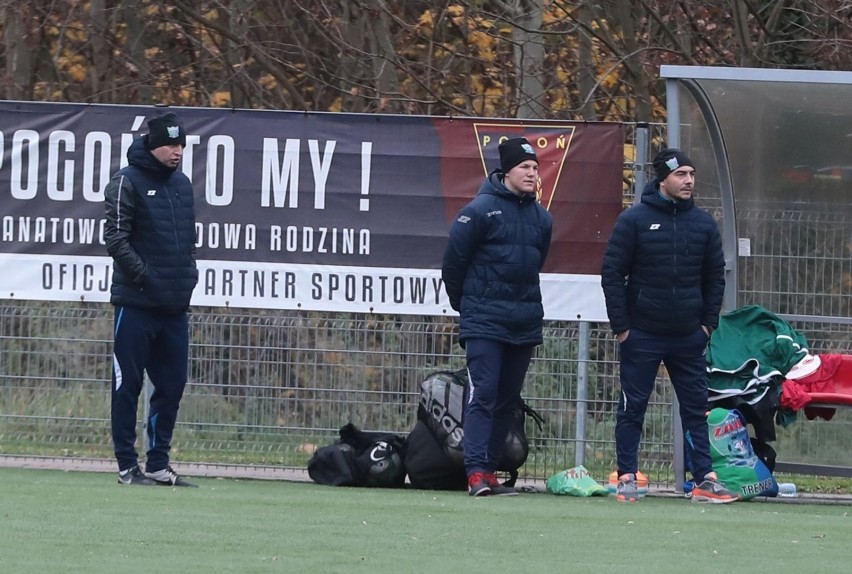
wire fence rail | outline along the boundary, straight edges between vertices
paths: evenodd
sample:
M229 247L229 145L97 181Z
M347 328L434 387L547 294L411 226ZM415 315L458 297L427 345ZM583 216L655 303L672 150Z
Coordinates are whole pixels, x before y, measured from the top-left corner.
M174 438L174 457L182 461L304 467L314 447L333 441L342 425L351 421L363 429L407 433L415 424L421 381L433 371L464 367L452 319L402 316L377 316L220 309L197 309L192 313L190 375ZM109 418L112 308L108 305L20 302L5 301L0 307L1 348L0 449L5 454L93 457L111 457ZM576 448L584 448L592 463L608 468L614 461L612 438L617 380L615 347L606 324L594 324L589 331L590 367L586 436L576 437L578 350L578 325L549 322L545 329L545 339L530 370L524 395L532 408L544 416L544 426L528 425L531 450L524 476L541 477L560 469L576 458ZM667 475L670 464L670 396L662 384L649 412L645 460Z
M351 421L363 429L407 433L415 423L421 381L432 371L461 368L465 361L457 348L453 320L441 318L346 316L301 312L285 313L254 310L202 309L192 313L190 377L174 438L174 459L186 462L304 468L314 447L333 442L341 425ZM0 452L8 454L93 458L112 457L109 424L112 307L101 304L14 303L5 300L0 307ZM523 393L529 405L544 417L544 425L527 424L531 452L521 476L537 480L575 464L579 448L587 466L602 474L615 466L613 434L617 396L617 350L607 324L591 324L587 330L588 361L578 356L580 326L575 323L547 323L544 343L538 350ZM801 422L779 432L779 454L785 458L852 465L847 447L852 424L844 411L829 422ZM671 391L663 369L649 408L641 456L644 470L656 484L673 482ZM831 336L820 345L842 337L836 327L804 325ZM585 426L578 435L578 396L584 394ZM581 363L589 368L585 389L577 388Z

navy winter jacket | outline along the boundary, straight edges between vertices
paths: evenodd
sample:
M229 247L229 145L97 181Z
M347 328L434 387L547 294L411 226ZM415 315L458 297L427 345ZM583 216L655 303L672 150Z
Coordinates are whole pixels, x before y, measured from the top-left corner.
M685 201L671 201L660 194L658 180L652 180L643 191L640 203L629 208L618 216L605 252L602 267L602 285L612 332L620 333L633 327L659 335L679 336L693 333L703 325L713 328L717 327L725 288L724 270L725 266L721 240L717 224L710 214L696 206L692 198Z
M193 191L190 181L182 172L164 165L145 147L146 136L134 140L127 152L129 165L115 173L105 189L105 240L108 252L113 259L113 276L111 288L111 303L117 306L128 306L174 313L184 312L188 307L198 276L195 260L195 223Z
M449 240L443 259L442 277L452 308L460 312L460 339L482 338L518 345L541 344L543 311L539 275L548 253L552 231L552 217L535 199L534 194L516 195L503 186L501 171L495 169L483 183L476 197L460 211L450 229Z

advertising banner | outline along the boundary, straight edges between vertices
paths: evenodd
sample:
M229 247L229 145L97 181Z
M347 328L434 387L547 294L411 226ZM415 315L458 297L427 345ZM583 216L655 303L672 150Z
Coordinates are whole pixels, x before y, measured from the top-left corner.
M485 176L499 165L497 147L502 138L524 136L535 146L540 162L540 201L554 216L553 245L541 280L547 319L606 321L599 276L602 253L612 225L621 209L624 134L620 124L213 109L203 108L167 108L181 117L189 134L181 168L192 180L196 198L196 244L200 278L192 299L193 305L427 315L452 314L439 275L449 227L457 211L474 196ZM108 301L112 264L103 242L103 191L113 172L127 164L126 152L133 139L147 132L146 120L165 112L153 107L14 102L0 102L0 299Z

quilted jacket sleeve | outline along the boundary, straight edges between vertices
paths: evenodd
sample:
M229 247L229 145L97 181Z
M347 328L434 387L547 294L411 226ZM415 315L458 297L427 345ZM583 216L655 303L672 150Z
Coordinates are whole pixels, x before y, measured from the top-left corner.
M105 241L108 253L127 276L141 286L146 269L146 263L132 247L130 240L135 214L135 194L131 182L122 175L117 175L107 185L105 189Z

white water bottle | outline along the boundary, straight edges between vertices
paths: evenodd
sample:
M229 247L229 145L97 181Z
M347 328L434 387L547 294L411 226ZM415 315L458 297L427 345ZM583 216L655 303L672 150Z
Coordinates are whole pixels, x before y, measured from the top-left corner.
M778 488L779 486L778 495L780 497L788 497L792 498L797 496L797 491L795 483L779 483Z

